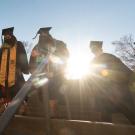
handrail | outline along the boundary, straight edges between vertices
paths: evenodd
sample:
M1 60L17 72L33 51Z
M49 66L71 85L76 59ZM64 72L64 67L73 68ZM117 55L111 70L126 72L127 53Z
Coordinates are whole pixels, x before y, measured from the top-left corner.
M8 125L11 120L15 114L17 110L20 106L26 97L27 95L31 90L32 85L32 81L36 76L36 75L41 73L43 70L46 64L47 66L49 59L49 54L41 63L35 71L28 80L19 91L15 97L13 99L6 109L2 114L0 117L0 135L2 135L2 134L4 130ZM49 126L49 121L48 122L47 135L51 135L48 133L50 132L49 129L50 131ZM45 117L48 117L47 120L49 120L49 119L49 115L47 114L46 114L47 116ZM46 75L45 73L45 77L47 77ZM49 102L48 100L47 103ZM47 106L49 107L48 104ZM48 108L47 110L49 111ZM49 113L48 111L47 113Z

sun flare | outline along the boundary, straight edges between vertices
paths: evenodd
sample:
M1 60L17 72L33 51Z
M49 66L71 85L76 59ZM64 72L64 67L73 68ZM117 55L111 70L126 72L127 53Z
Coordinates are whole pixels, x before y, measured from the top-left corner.
M87 75L89 71L89 56L88 56L85 54L73 54L75 55L71 55L68 61L66 71L66 78L69 79L80 79Z

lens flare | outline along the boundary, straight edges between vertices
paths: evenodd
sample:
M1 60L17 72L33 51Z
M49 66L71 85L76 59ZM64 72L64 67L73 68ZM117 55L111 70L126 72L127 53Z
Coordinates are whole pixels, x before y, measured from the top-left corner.
M105 77L108 76L109 73L108 70L105 69L101 71L101 75Z
M48 82L48 78L42 78L38 77L34 79L33 78L33 82L32 80L34 86L37 88L42 86Z
M89 57L85 55L79 54L77 55L72 55L69 59L67 65L65 77L68 79L80 79L87 75L89 71Z

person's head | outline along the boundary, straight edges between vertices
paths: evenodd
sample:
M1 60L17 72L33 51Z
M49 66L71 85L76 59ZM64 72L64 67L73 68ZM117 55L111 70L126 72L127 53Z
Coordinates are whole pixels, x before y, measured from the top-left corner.
M103 52L102 47L103 41L91 41L90 44L90 49L93 54L97 56L101 54Z
M39 33L39 39L38 43L39 47L43 48L41 49L46 49L52 46L54 46L54 41L52 37L49 32L50 31L52 27L43 27L45 28L40 28L37 33L38 35Z
M4 42L2 43L7 44L12 46L15 45L16 41L16 38L13 34L14 27L10 27L10 28L3 29L2 31L2 35L4 38Z

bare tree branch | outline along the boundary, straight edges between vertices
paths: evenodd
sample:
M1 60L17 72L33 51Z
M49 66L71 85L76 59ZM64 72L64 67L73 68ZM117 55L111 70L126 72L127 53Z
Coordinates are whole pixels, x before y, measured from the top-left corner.
M127 67L128 65L131 69L135 69L135 45L133 37L130 33L129 35L126 35L120 38L120 40L113 41L112 43L115 47L115 51L117 54L126 65L127 63Z

